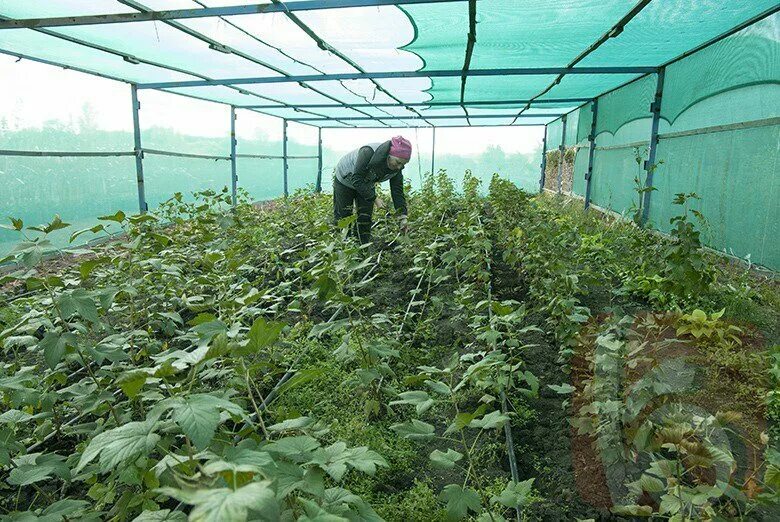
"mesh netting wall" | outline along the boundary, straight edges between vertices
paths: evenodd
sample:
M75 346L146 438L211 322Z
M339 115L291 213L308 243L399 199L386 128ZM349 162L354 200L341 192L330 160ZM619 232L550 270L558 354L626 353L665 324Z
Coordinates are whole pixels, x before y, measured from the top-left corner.
M653 194L650 210L651 222L661 230L669 230L669 218L679 212L669 203L676 192L695 192L701 198L692 205L702 212L707 220L703 235L710 245L775 269L780 269L780 207L777 203L780 192L778 156L780 147L780 15L774 15L669 67L662 107L662 121L654 186L659 190Z
M773 15L666 68L656 160L649 216L651 225L664 232L670 231L669 219L680 212L680 208L672 204L675 194L695 192L699 197L691 206L701 211L706 219L702 237L709 246L775 269L780 269L780 206L776 203L780 194L778 178L778 153L780 149L780 43L780 15ZM645 173L641 165L647 155L652 121L650 110L657 82L657 75L649 75L599 98L596 130L596 146L591 183L591 200L595 204L626 215L635 210L639 200L638 183L644 184ZM574 193L584 195L590 108L586 105L580 111L577 139L580 146L575 161ZM560 123L557 129L548 129L548 151L560 142ZM557 141L549 142L550 132L557 133Z

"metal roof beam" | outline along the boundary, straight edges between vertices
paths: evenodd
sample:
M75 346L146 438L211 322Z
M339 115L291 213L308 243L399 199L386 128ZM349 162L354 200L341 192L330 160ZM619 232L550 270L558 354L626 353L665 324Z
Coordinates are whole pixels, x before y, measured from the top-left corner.
M341 0L337 2L325 0L303 0L294 2L280 3L271 3L217 7L144 12L140 13L122 13L42 18L9 20L0 22L0 29L55 27L97 25L138 22L175 20L227 16L308 11L357 7L368 7L453 2L461 2L467 0Z
M427 102L403 103L378 103L372 104L368 103L352 104L299 104L290 107L297 109L346 108L393 107L399 108L408 107L461 107L461 102L440 102L431 101ZM468 101L464 103L468 107L499 105L516 105L525 104L533 100L528 99L521 100L504 100ZM557 99L544 99L536 100L531 103L535 104L574 103L578 104L591 101L591 98L559 98ZM241 105L236 108L277 109L283 109L288 107L280 105Z
M460 77L465 73L462 69L457 70L399 71L356 73L347 73L320 75L311 75L268 77L257 77L171 82L162 82L139 84L139 89L149 89L214 86L305 82L408 78ZM466 72L467 76L507 76L530 75L585 74L645 74L657 71L657 67L635 66L625 67L579 67L575 68L563 67L487 69L472 69Z
M431 126L422 124L424 123L418 117L419 125L415 122L411 125L405 127L401 126L382 127L378 126L365 126L351 127L329 126L324 126L310 125L313 127L329 130L338 129L360 130L369 129L379 129L386 130L390 128L395 129L424 129L434 127L440 129L461 129L484 128L491 128L495 129L500 128L523 127L545 127L546 124L540 123L525 123L503 124L496 124L492 125L488 124L478 125L480 124L464 125L435 125Z
M438 119L467 119L462 115L447 115L431 116L427 115L423 117L411 116L388 116L366 117L356 117L328 118L312 118L308 117L302 118L287 118L288 121L303 122L330 121L369 121L392 120L422 120L429 119L433 120ZM515 118L517 114L513 114L487 115L470 115L469 117L473 119L488 119L511 118ZM522 115L521 118L556 118L562 116L562 112L557 114L529 115Z

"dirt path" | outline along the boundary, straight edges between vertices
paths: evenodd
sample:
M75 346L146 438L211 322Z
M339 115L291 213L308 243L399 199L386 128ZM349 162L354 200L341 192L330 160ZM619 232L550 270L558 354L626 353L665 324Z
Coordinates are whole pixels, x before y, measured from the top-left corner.
M557 362L558 348L543 334L536 334L528 343L536 345L528 349L524 358L528 369L540 380L539 397L527 400L536 417L524 425L513 429L520 479L535 478L535 487L544 498L526 509L524 514L531 520L562 521L581 519L612 520L611 515L605 510L599 511L583 501L583 497L592 497L592 492L586 491L581 493L575 478L572 462L573 457L583 452L572 451L571 427L568 422L569 408L563 408L563 402L568 396L560 395L548 388L547 384L560 384L568 379ZM492 254L494 292L497 299L513 299L522 303L526 298L527 288L517 272L502 261L501 251L494 250ZM541 318L531 318L531 322L541 323Z

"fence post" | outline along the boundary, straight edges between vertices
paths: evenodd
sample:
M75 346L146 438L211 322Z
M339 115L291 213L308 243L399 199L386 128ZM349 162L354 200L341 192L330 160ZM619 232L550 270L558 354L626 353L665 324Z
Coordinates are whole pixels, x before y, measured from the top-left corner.
M653 183L653 176L655 168L658 139L658 133L660 118L665 75L665 68L660 68L657 74L657 85L654 100L651 105L650 110L652 114L652 123L648 158L644 163L644 170L646 171L645 190L643 193L642 210L640 221L641 226L646 225L649 215L649 208Z
M323 158L322 135L322 127L318 127L318 169L316 182L315 187L315 192L319 193L322 192L322 180Z
M435 175L435 155L436 133L436 126L432 127L432 147L431 170L431 175Z
M231 143L230 155L231 161L231 191L232 205L234 208L237 204L237 164L236 147L237 143L236 132L236 113L235 106L231 105L230 110L231 129L230 127Z
M542 149L541 168L540 183L539 190L541 194L544 190L545 181L546 175L546 153L547 137L548 127L546 124L544 127L543 145Z
M567 115L563 115L561 119L562 123L562 132L561 143L559 147L559 154L558 175L557 179L558 189L558 194L562 194L562 184L563 168L565 152L566 127L567 123Z
M288 127L288 123L287 119L283 119L283 174L284 196L288 198L288 138L287 134Z
M140 213L145 213L148 209L148 205L146 201L144 180L143 163L143 151L141 141L141 136L139 115L140 105L138 98L137 84L132 83L131 88L132 111L133 117L134 139L134 148L136 167L137 185L139 205L139 209Z
M589 147L588 164L585 178L586 182L585 201L585 208L586 210L590 207L591 187L591 181L593 170L595 151L595 141L597 125L598 105L598 98L593 100L591 107L592 113L592 120L589 138Z

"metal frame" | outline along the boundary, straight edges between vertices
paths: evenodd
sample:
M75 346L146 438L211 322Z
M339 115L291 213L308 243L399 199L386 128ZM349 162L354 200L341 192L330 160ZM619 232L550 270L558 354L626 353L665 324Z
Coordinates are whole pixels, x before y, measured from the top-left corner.
M562 131L561 142L559 148L558 170L557 183L558 188L557 191L558 194L562 194L562 185L563 167L566 147L565 146L566 137L567 115L563 115L561 118L562 126Z
M342 0L336 3L325 0L300 0L288 3L277 0L262 4L155 11L131 0L119 0L140 12L15 20L0 17L0 29L26 28L121 57L131 63L142 63L195 76L200 80L173 82L135 83L111 75L0 49L0 53L73 70L130 84L133 115L134 152L76 152L0 151L0 155L43 156L135 156L140 212L148 211L145 193L143 159L145 153L172 156L231 161L231 194L233 206L237 200L237 157L282 158L284 166L284 194L288 197L288 168L290 159L318 158L316 189L321 192L323 154L322 145L322 123L339 122L350 128L348 121L374 121L388 127L387 121L422 120L433 128L431 170L435 170L435 142L436 126L428 120L466 119L469 127L498 127L494 125L471 125L471 119L514 118L512 126L536 126L544 124L516 124L517 118L561 118L563 124L558 177L558 194L562 193L562 176L565 147L567 114L522 114L533 105L592 102L593 118L591 126L585 204L588 209L595 151L595 132L599 98L541 99L567 74L635 74L642 75L604 93L599 97L649 74L658 73L656 93L651 109L653 117L648 158L644 165L646 174L645 188L652 187L658 141L666 136L658 134L665 67L707 47L780 10L780 4L685 52L660 66L618 67L576 67L585 57L611 38L618 36L625 27L651 0L639 0L627 14L565 67L486 69L470 70L470 58L476 38L476 0ZM365 72L359 65L326 43L292 13L300 11L450 2L461 3L469 1L469 37L463 69L454 70ZM226 86L272 103L255 105L230 105L231 123L231 144L229 157L144 149L141 142L138 90L155 89L196 99L218 103L198 96L167 90L181 87ZM161 21L209 44L215 50L232 53L277 72L282 76L217 79L128 55L120 51L43 28L139 22ZM330 51L355 69L357 73L306 75L290 75L243 52L221 44L174 20L213 17L225 17L263 13L283 13L290 18L325 51ZM236 108L256 111L291 108L319 117L283 118L283 156L236 154ZM468 76L513 76L518 75L559 75L552 84L533 98L522 100L486 100L469 102L465 100L465 83ZM398 78L432 78L457 77L462 78L460 102L425 102L403 103L375 80ZM378 89L396 102L339 104L338 99L311 86L306 82L371 80ZM291 105L240 89L235 85L284 83L298 83L333 100L334 104L307 104ZM288 154L288 121L318 127L318 156L294 156ZM469 115L467 106L524 105L518 114ZM371 116L359 108L403 107L413 112L413 116ZM450 107L463 107L465 115L424 116L413 107ZM367 116L338 118L319 115L309 109L339 108L352 109ZM546 172L547 125L544 125L540 186L543 191ZM642 224L648 221L651 190L643 192Z
M283 124L283 189L285 198L289 196L288 189L288 145L288 122L287 118L282 120Z
M143 161L143 152L141 140L140 121L139 113L140 109L140 103L138 99L138 90L136 84L131 84L131 94L133 121L134 137L134 151L136 167L136 176L139 206L139 212L143 214L148 211L148 206L146 201L144 180Z
M436 78L470 76L478 77L571 74L644 74L656 72L659 67L641 66L586 67L508 68L457 70L382 71L378 72L328 74L254 77L183 81L142 83L138 84L138 89L161 89L212 86L247 85L331 81L412 78Z
M315 186L315 192L319 193L322 192L322 181L323 159L323 153L322 128L318 128L318 165L317 176Z
M300 104L295 106L296 109L348 108L352 109L357 108L381 108L430 107L458 107L464 105L468 107L488 106L495 105L518 105L528 103L539 104L586 103L592 100L589 98L559 98L557 99L551 99L529 100L531 99L498 101L494 100L483 101L449 102L438 102L434 101L409 103L385 103L335 104ZM283 109L288 107L281 105L242 105L235 107L243 109Z
M540 192L543 192L545 183L546 173L546 154L548 127L546 124L544 127L543 145L542 148L542 155L540 169L541 167L540 184Z
M462 2L468 0L340 0L336 2L324 0L299 0L294 2L257 4L160 11L152 11L140 13L115 13L92 15L23 19L0 22L0 29L55 27L97 25L153 21L162 21L213 17L279 13L361 7L372 7L432 3L447 3Z
M640 225L644 226L647 222L649 215L649 208L653 183L653 176L656 165L656 156L658 141L658 134L665 75L665 68L661 68L658 72L656 88L654 100L651 104L650 110L652 114L652 120L648 158L644 163L644 169L646 173L645 186L645 190L643 194L643 204Z
M290 121L297 122L312 122L337 121L341 122L350 121L368 121L383 120L387 121L402 120L427 120L468 119L488 119L515 118L516 114L489 114L485 115L440 115L436 116L430 115L422 116L388 116L364 117L314 118L305 117L303 118L286 118ZM556 119L564 115L559 113L550 113L552 114L526 115L522 115L521 118L551 118Z
M436 127L432 127L432 146L431 169L431 175L434 175L436 173L435 168L435 156L436 134Z
M232 206L236 208L237 202L237 161L236 150L237 146L236 125L236 110L235 106L230 106L230 146L231 176L231 198Z
M597 125L598 107L598 99L595 99L592 103L591 109L592 111L592 119L589 137L588 165L585 177L586 182L585 201L584 205L586 210L590 207L591 181L593 170L595 152L596 148L595 143Z

